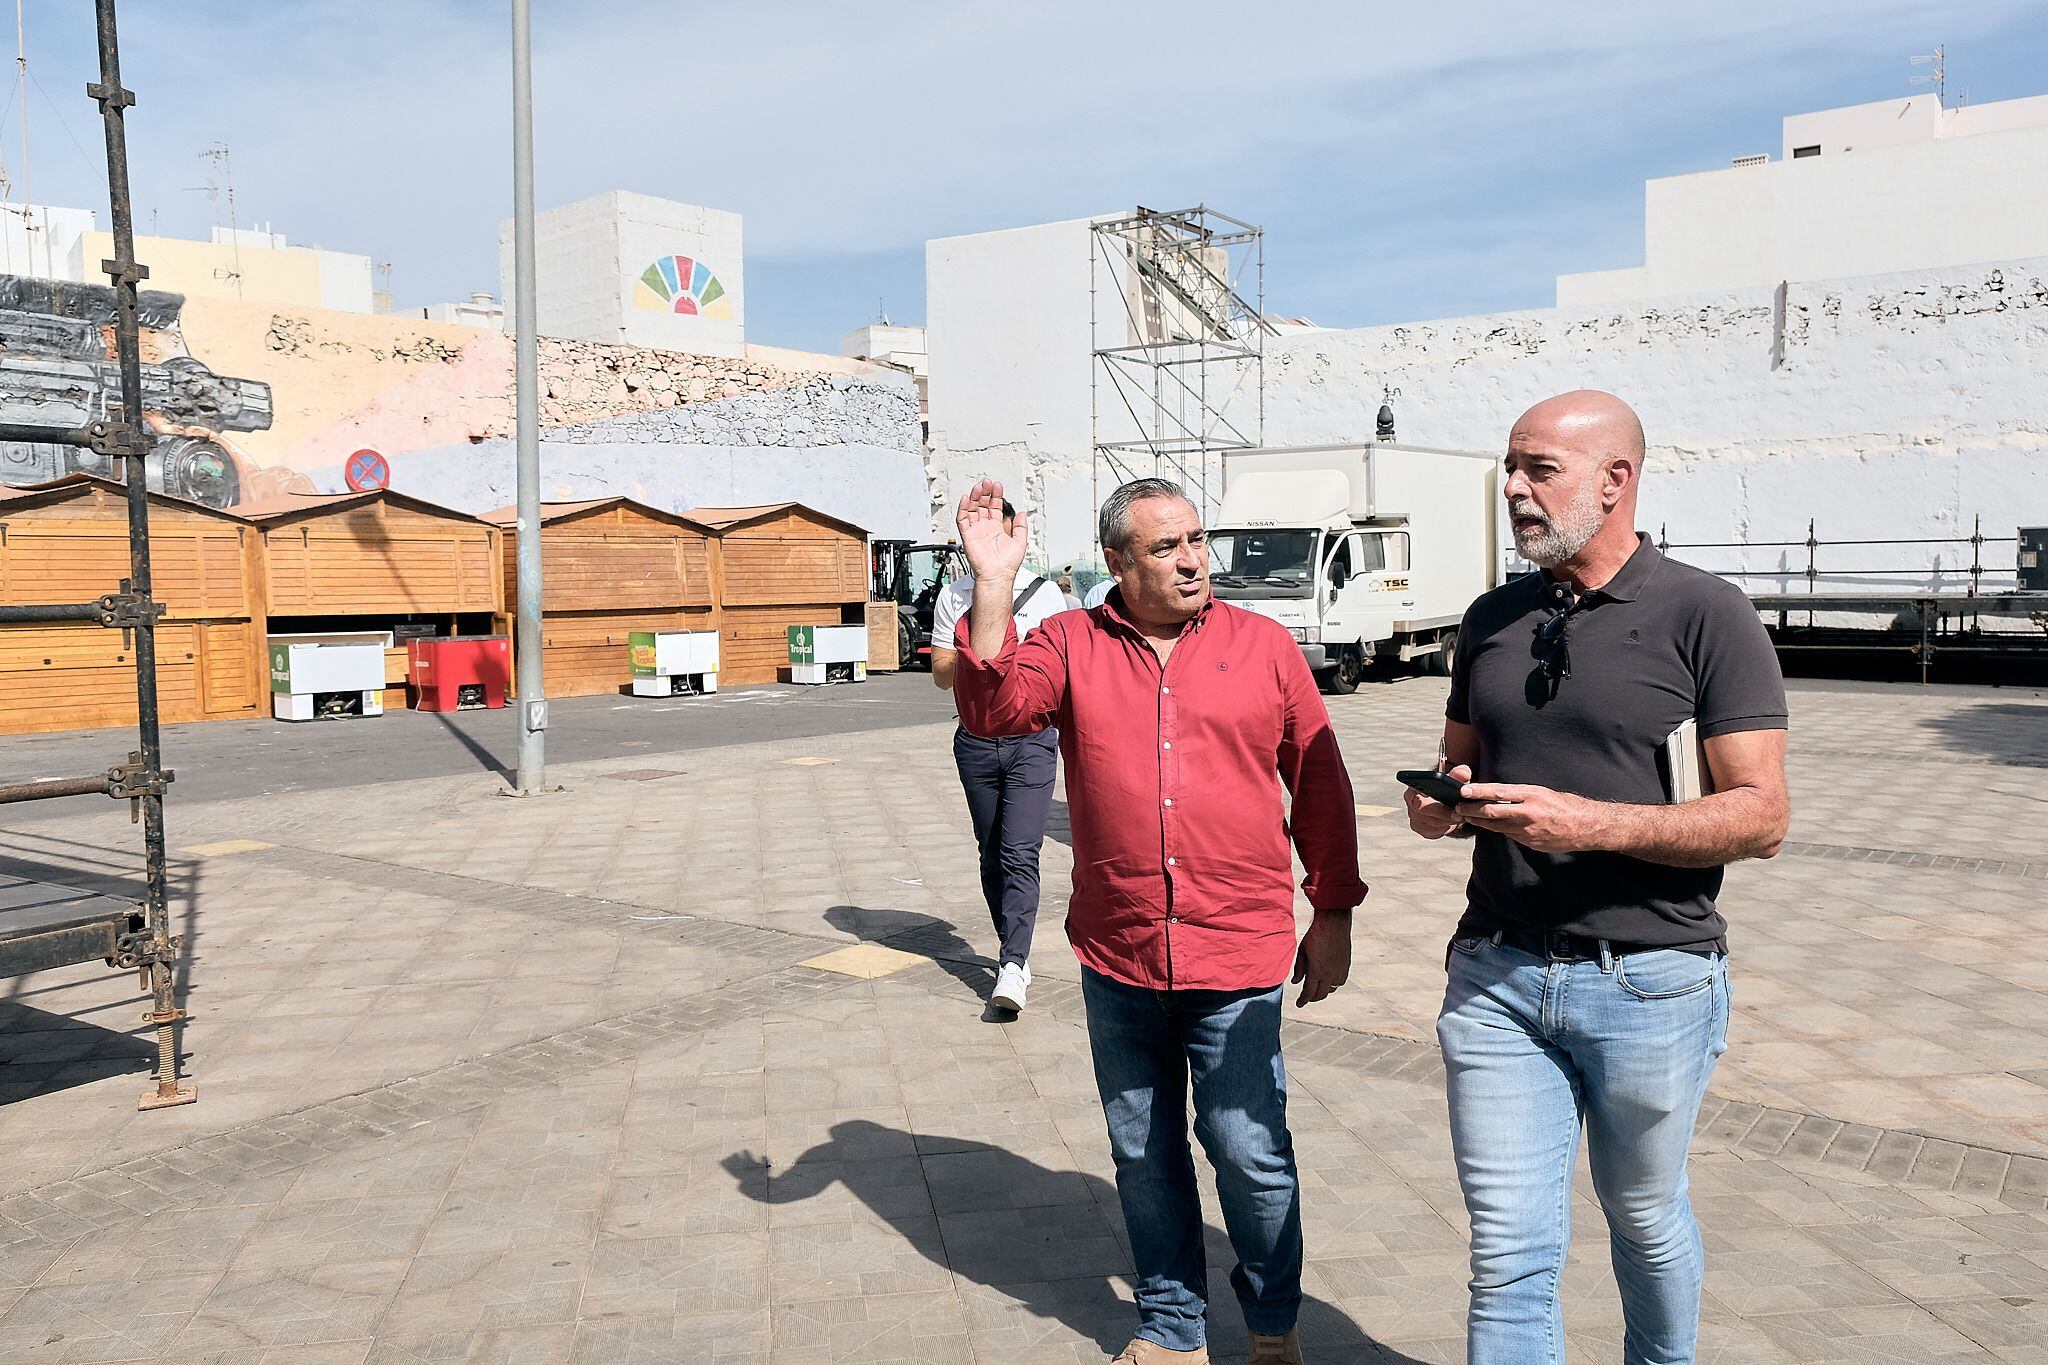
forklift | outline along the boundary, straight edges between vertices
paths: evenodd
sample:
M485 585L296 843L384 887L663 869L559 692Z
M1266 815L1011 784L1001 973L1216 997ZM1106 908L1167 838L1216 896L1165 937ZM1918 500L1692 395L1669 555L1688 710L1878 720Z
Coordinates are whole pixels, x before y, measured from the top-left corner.
M936 598L948 583L968 571L964 554L957 542L921 543L899 540L876 540L871 543L871 598L896 604L897 611L898 668L906 670L918 665L930 668L931 638Z

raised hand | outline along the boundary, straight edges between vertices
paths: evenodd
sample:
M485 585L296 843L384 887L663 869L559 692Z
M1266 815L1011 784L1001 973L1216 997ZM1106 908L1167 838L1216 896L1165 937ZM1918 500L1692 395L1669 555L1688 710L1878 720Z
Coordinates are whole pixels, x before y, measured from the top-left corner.
M993 480L982 479L964 496L959 505L957 523L962 548L974 577L1009 584L1022 566L1028 543L1027 517L1020 511L1014 520L1014 529L1006 532L1003 526L1003 487Z

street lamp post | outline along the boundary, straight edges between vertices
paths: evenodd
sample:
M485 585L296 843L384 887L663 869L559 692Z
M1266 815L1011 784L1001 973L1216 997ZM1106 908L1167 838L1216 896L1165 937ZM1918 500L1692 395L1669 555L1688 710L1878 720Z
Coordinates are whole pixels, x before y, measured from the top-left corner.
M530 0L512 0L514 155L514 315L516 354L516 645L520 732L516 785L518 795L534 795L544 789L544 758L547 717L542 658L542 599L537 336L536 318L530 21Z

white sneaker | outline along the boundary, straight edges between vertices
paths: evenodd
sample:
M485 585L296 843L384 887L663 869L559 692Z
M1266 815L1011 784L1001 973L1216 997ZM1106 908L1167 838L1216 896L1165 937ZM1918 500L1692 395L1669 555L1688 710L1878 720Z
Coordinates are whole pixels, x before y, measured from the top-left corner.
M1028 989L1031 977L1028 963L1006 962L1001 965L990 1002L994 1006L1020 1013L1026 1006Z

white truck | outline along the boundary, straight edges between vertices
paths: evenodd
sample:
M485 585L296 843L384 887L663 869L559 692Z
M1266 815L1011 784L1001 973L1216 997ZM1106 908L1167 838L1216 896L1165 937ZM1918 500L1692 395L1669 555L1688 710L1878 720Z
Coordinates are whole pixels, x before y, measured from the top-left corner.
M1350 694L1372 661L1419 661L1436 673L1449 674L1462 617L1474 599L1526 566L1503 541L1498 456L1378 443L1234 451L1223 454L1224 491L1219 522L1208 530L1214 596L1276 620L1291 631L1325 690Z

